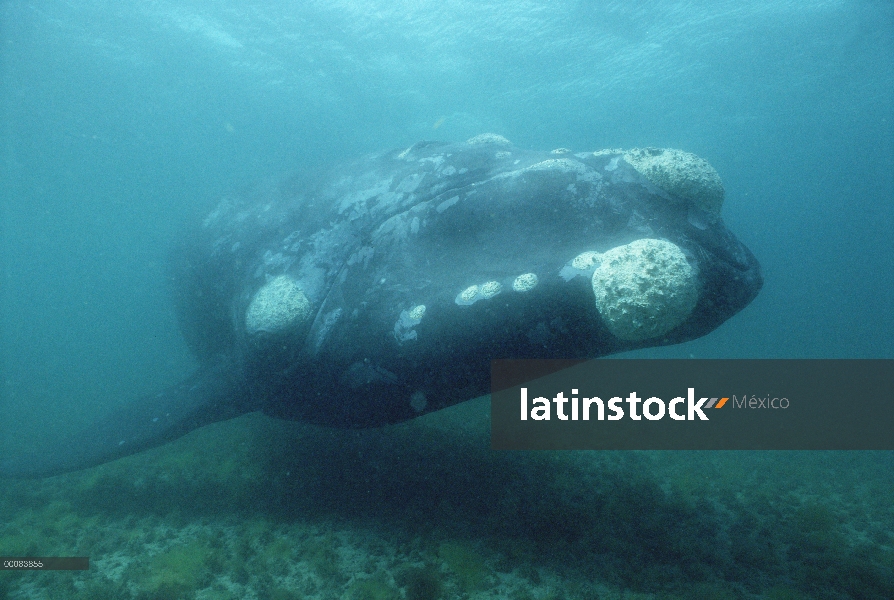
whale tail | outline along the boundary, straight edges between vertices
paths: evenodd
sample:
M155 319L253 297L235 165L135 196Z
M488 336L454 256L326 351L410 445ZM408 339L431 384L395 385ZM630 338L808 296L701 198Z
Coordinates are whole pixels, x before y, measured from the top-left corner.
M0 477L15 478L31 478L46 477L83 469L94 466L164 444L202 426L234 417L249 411L246 400L248 392L229 363L219 363L212 366L202 367L184 381L165 390L145 397L111 413L78 433L63 436L41 443L40 450L6 458L0 458Z

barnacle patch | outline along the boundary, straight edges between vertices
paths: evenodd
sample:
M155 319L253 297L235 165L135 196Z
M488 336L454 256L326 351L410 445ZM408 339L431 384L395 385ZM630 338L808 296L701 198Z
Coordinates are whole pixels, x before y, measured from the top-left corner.
M597 265L600 261L600 253L593 251L586 251L575 257L571 262L571 266L576 269L585 271L590 269Z
M592 276L592 286L598 311L610 332L620 339L638 341L659 337L677 327L687 319L696 305L699 295L697 274L680 248L667 240L642 239L609 250L603 256L603 260Z
M248 333L253 334L262 332L273 333L282 333L306 322L310 316L311 310L310 302L296 281L289 276L281 275L269 281L255 293L246 311L245 320L245 326Z
M480 294L482 298L487 299L494 297L502 291L502 284L496 281L490 281L481 285L480 290Z
M498 134L488 133L480 134L468 139L466 143L470 145L484 145L488 144L511 145L510 141L503 136Z
M512 285L514 291L523 293L532 290L538 283L538 279L535 273L525 273L515 278Z
M473 285L468 287L456 296L455 303L459 305L471 305L477 300L480 292L478 285Z
M602 262L602 255L594 251L585 251L566 263L560 271L560 275L565 281L569 281L574 278L580 276L589 276L593 271Z
M408 310L403 310L394 326L393 333L396 340L401 344L407 341L418 339L418 334L414 328L421 323L426 311L426 306L420 304Z

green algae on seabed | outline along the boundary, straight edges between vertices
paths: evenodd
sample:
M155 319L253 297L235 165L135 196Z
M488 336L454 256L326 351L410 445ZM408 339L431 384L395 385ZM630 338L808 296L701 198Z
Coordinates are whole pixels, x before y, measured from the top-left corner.
M195 592L210 583L215 568L220 566L219 554L211 549L205 541L194 540L183 544L176 545L165 551L152 557L146 564L133 564L131 578L137 591L136 596L137 600L153 600L165 598L179 598Z
M447 541L439 545L438 556L455 576L462 591L467 593L484 588L490 581L491 571L487 566L483 557L466 544Z
M348 600L400 600L400 592L381 574L371 578L357 580L349 586L345 598Z
M797 453L781 458L763 454L601 453L502 455L480 451L479 436L458 439L454 427L425 428L425 418L405 427L349 435L246 418L195 433L185 441L92 470L35 482L4 482L0 490L0 549L92 557L90 573L0 573L0 598L68 600L194 598L198 600L324 598L358 600L398 591L402 600L492 599L523 600L622 599L678 600L759 597L775 600L892 598L894 516L889 461L882 454ZM231 458L220 471L199 451L206 446L225 453L232 429ZM190 572L155 573L172 561L190 565ZM260 449L274 443L279 454L275 462L262 462ZM692 566L690 572L673 571L679 563ZM244 472L236 465L255 464Z

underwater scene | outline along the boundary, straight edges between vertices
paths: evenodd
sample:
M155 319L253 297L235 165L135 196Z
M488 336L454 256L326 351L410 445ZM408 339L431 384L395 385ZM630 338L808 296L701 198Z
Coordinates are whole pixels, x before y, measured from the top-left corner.
M7 0L0 10L0 599L694 600L894 599L894 450L492 450L489 361L508 358L691 359L886 359L894 358L894 7L881 0L685 1L254 0L113 2L101 0ZM89 569L17 570L12 561L89 557Z

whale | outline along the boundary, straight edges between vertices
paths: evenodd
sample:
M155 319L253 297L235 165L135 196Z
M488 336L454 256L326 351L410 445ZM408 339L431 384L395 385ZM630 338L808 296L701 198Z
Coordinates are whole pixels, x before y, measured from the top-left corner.
M37 451L0 458L0 477L43 477L83 469L164 444L202 426L259 410L272 417L338 428L377 427L404 421L489 393L492 359L595 358L641 348L677 344L707 335L744 308L758 295L763 282L759 262L725 225L721 213L725 193L719 175L704 158L680 150L653 148L577 152L562 148L544 152L520 148L497 134L483 134L463 142L421 142L289 178L258 192L225 197L172 246L168 274L178 325L199 366L185 381L126 404L81 431L42 442Z

